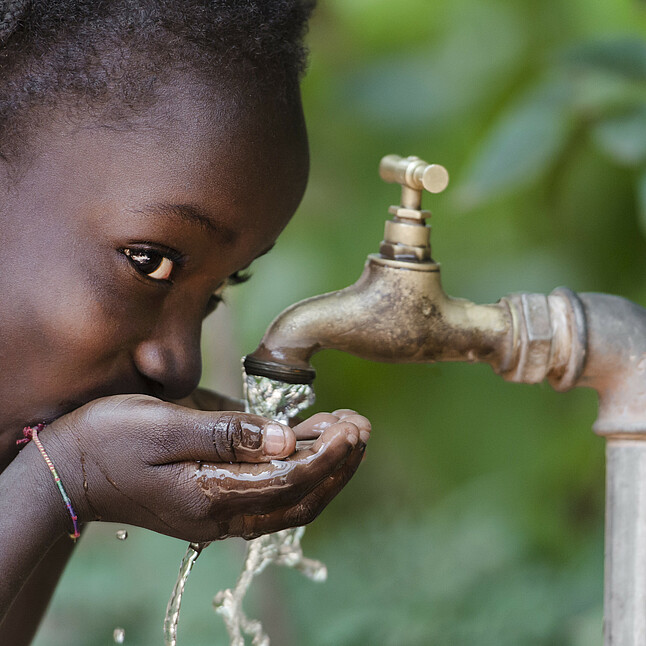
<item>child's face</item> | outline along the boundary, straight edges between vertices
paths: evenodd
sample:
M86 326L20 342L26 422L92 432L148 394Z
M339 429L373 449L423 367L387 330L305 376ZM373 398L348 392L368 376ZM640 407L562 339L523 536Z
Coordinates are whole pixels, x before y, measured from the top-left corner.
M3 189L0 211L2 217L0 339L3 357L0 381L0 409L4 411L2 426L47 421L99 396L137 391L171 399L184 396L196 387L200 374L200 334L202 321L213 304L211 296L231 274L244 268L270 248L300 202L308 169L307 145L299 106L289 111L274 110L267 101L254 111L237 109L234 102L202 92L200 101L189 88L173 87L142 125L130 128L65 127L64 121L40 138L42 152L14 189Z

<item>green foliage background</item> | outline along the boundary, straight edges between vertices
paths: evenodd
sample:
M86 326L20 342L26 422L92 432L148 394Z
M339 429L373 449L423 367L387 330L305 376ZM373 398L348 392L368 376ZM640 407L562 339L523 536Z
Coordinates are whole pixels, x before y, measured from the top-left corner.
M398 200L398 189L379 180L376 167L384 153L415 154L448 167L452 183L444 194L425 199L433 214L433 254L442 263L444 287L450 294L488 303L511 291L547 291L564 284L577 291L608 291L646 305L646 5L636 0L452 0L322 0L310 32L311 68L303 87L312 151L311 181L301 209L273 252L256 263L254 279L229 297L236 358L253 349L272 317L295 300L355 282L367 254L378 250L388 206ZM283 570L264 574L248 608L264 618L277 645L354 646L369 644L408 646L516 645L591 646L601 643L602 610L604 446L590 431L597 407L593 392L554 393L546 386L508 385L483 365L396 366L371 364L333 351L316 357L318 410L353 406L373 420L374 432L365 463L351 484L307 532L306 551L329 564L329 581L321 587ZM160 643L163 613L185 546L134 528L126 544L114 539L115 526L96 527L81 545L37 640L39 646L111 644L113 627L125 627L127 645ZM191 646L228 643L209 602L218 588L232 585L241 562L242 541L226 541L205 551L189 584L179 642ZM224 360L216 347L205 358L209 375Z

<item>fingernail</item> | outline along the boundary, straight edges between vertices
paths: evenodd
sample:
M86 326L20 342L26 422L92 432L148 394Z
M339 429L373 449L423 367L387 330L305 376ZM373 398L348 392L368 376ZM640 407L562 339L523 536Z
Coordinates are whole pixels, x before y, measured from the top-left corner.
M264 449L266 454L279 454L284 451L286 444L286 435L287 429L282 425L276 422L270 422L265 426L263 431L264 441Z

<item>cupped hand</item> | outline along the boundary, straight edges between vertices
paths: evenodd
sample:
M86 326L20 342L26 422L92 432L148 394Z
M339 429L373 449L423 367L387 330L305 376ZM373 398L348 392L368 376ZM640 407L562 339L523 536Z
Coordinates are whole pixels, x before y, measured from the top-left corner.
M193 410L143 395L120 395L96 400L62 417L42 432L41 439L59 472L81 522L103 520L133 524L185 540L203 542L234 536L251 537L306 523L312 521L349 480L360 463L371 428L367 419L348 409L319 413L293 428L255 415L232 411L214 412Z

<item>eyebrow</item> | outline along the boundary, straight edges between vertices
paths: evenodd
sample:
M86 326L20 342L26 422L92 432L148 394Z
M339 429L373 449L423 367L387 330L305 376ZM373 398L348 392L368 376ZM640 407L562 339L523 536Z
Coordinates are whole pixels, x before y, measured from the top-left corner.
M193 204L155 203L135 210L136 213L153 216L162 216L176 218L197 226L216 235L225 244L232 244L238 238L238 232L217 220L205 210L198 206Z

